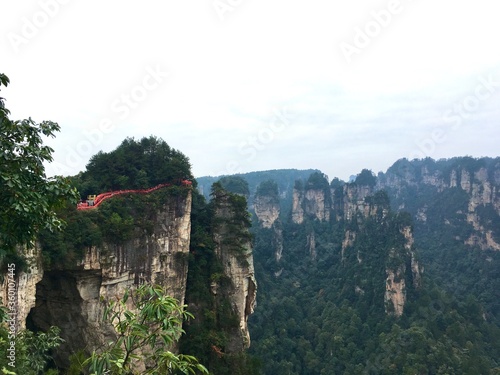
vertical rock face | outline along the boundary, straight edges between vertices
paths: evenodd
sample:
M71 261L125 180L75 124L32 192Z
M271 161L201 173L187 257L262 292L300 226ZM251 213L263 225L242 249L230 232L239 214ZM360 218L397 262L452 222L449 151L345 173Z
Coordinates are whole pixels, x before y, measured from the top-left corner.
M121 295L129 287L134 284L151 283L164 286L169 294L183 303L185 294L187 273L187 258L189 251L189 247L191 223L190 219L191 207L191 192L184 200L173 199L165 204L163 209L158 214L153 234L149 236L143 234L122 245L113 245L107 244L101 248L89 248L79 266L85 270L101 270L102 276L102 286L100 294L105 297L117 295Z
M300 190L295 188L293 189L292 204L292 221L296 224L302 224L304 221L304 210L302 206L303 200L303 192Z
M403 196L405 189L411 190L411 197L405 198L411 200L421 193L427 195L427 201L434 201L439 193L445 192L449 189L458 189L466 193L468 197L467 210L459 212L464 214L468 223L472 225L473 231L468 238L463 239L465 244L478 247L484 250L489 249L500 251L500 231L491 223L496 211L497 221L500 214L500 198L498 194L500 187L500 163L498 159L487 159L457 158L450 161L437 161L429 160L412 162L404 161L399 161L391 167L377 187L378 189L388 188L397 196ZM426 206L420 206L415 214L418 221L427 222Z
M28 265L28 269L24 271L19 271L14 268L14 273L13 277L15 285L14 293L15 297L16 325L18 330L26 328L26 319L32 307L35 306L36 285L43 278L44 274L41 262L41 255L39 245L36 243L34 248L26 249L20 249L19 251L25 254ZM5 306L7 301L9 301L9 278L5 276L1 284L0 283L1 292L0 296Z
M305 205L305 213L310 216L320 221L330 221L330 206L328 202L326 194L323 190L313 189L307 189L305 193L305 197L304 201Z
M307 236L307 248L308 246L310 256L312 260L316 260L317 255L316 250L316 239L314 230L308 235Z
M158 214L153 234L138 233L134 239L120 245L106 244L100 247L89 248L80 262L72 269L44 271L39 267L32 268L32 273L23 276L23 288L18 291L26 296L19 300L20 321L27 319L28 328L45 330L54 325L59 326L65 342L55 356L56 362L63 367L68 366L67 353L75 352L85 347L90 348L97 347L115 336L114 329L102 323L103 306L101 299L114 299L122 296L127 288L146 282L150 282L164 286L169 294L184 303L186 286L190 232L191 192L184 198L173 198L168 200Z
M274 227L273 243L275 251L275 258L277 262L281 262L280 261L282 257L284 247L283 242L284 242L283 235L283 230L280 225Z
M263 228L271 228L274 223L278 218L280 214L280 207L279 200L267 195L260 195L255 198L254 203L254 210L257 217L259 221Z
M247 323L249 315L253 313L256 302L257 283L255 278L251 239L248 230L240 216L247 213L240 212L234 204L233 199L241 198L221 190L214 198L216 202L215 216L217 224L214 234L214 239L216 246L216 254L222 263L224 276L230 281L230 285L223 287L216 285L211 286L224 295L230 300L233 313L238 317L239 329L230 336L230 341L226 348L226 353L237 353L250 346L250 336Z
M403 314L404 307L406 300L406 288L404 276L404 268L399 267L395 270L389 269L386 270L387 275L386 284L386 289L384 297L384 300L386 308L386 313L398 317Z
M281 261L283 250L283 232L281 220L279 218L281 209L280 206L280 202L278 196L262 195L256 195L253 206L255 214L258 218L259 224L262 228L272 229L272 241L271 245L277 262Z
M317 189L307 189L303 191L294 188L293 192L292 207L292 221L297 224L303 224L305 215L321 221L330 221L330 206L328 197L325 191Z
M371 215L370 208L370 204L364 199L373 193L373 189L368 186L359 185L353 184L345 184L344 189L343 205L344 219L349 221L355 217L356 213L361 213L363 217L367 217Z
M411 276L413 283L413 288L418 289L421 285L421 271L413 249L414 240L411 227L405 226L400 231L405 239L404 249L396 249L394 248L389 251L389 258L387 262L388 266L386 269L386 285L384 298L386 313L398 317L402 315L406 301L406 295L407 287L406 282L407 276Z

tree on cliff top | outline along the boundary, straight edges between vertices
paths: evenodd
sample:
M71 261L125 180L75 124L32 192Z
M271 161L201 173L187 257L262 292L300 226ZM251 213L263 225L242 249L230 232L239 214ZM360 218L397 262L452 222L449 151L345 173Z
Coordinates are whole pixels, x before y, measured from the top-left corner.
M371 170L365 169L363 169L360 174L356 177L355 182L358 185L373 187L376 185L376 178Z
M177 150L172 148L163 140L154 136L150 136L137 140L133 138L127 138L114 150L108 153L100 152L91 157L85 172L78 176L77 181L80 192L84 195L91 194L98 194L104 191L130 189L142 189L152 187L164 183L175 183L184 179L193 179L189 158Z
M218 181L222 187L222 188L231 193L236 194L247 196L250 194L249 186L247 181L243 178L239 176L225 176Z
M72 204L76 204L77 196L76 190L63 177L46 177L44 163L52 161L52 155L53 149L44 145L42 137L55 137L54 133L60 130L59 124L49 121L37 123L30 118L23 120L9 120L9 110L5 108L4 99L0 98L0 161L0 264L11 263L17 263L18 272L23 262L21 257L16 254L16 245L31 245L40 229L47 228L51 230L60 229L63 223L55 214L54 209L63 205L68 199ZM7 86L10 82L6 75L0 73L0 86Z
M310 175L307 181L306 188L309 189L315 189L329 191L330 185L329 187L328 179L326 175L320 172L315 172Z
M279 191L277 183L273 180L266 180L268 181L264 181L260 184L258 186L256 190L256 196L269 196L275 199L279 199Z

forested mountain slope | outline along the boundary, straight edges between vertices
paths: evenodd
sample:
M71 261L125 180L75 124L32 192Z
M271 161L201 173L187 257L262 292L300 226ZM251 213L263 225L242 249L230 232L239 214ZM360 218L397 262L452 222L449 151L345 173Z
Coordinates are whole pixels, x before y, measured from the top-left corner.
M497 249L499 211L498 198L500 164L498 159L473 159L468 157L437 161L431 159L396 162L387 172L376 175L364 169L351 184L335 179L330 182L320 172L312 173L306 181L302 179L285 190L270 177L248 193L252 198L255 267L259 288L257 308L249 322L252 339L251 353L263 360L264 374L491 374L500 372L499 291L500 253ZM290 202L284 202L282 196L292 197Z

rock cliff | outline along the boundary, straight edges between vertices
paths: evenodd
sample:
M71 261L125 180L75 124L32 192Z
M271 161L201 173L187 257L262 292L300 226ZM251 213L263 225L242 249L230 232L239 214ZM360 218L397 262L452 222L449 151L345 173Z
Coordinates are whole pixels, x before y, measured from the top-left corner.
M259 195L255 198L253 206L254 211L259 221L260 225L264 228L271 228L276 220L279 218L280 212L280 208L279 199L277 199L268 195Z
M329 195L322 189L307 188L304 190L294 188L292 200L292 221L297 224L303 224L305 216L314 218L320 221L330 221L330 212Z
M411 279L415 289L419 289L421 285L421 275L422 271L417 260L413 246L414 242L413 234L410 226L403 226L400 231L404 238L404 246L398 249L394 248L390 249L388 256L386 272L387 276L386 281L386 288L384 298L386 313L399 317L403 314L404 308L406 302L407 290L406 280Z
M36 300L36 292L37 284L42 280L44 273L41 258L41 252L39 244L35 243L33 248L25 249L19 249L19 252L24 253L25 255L28 266L26 270L18 272L15 268L14 270L15 290L15 297L16 301L15 305L16 317L16 325L18 330L26 329L26 319L31 310L35 306ZM8 285L9 279L5 276L0 284L1 292L0 296L2 301L9 301L8 295L9 289Z
M447 160L435 161L431 159L410 162L404 159L397 162L385 173L381 175L377 185L377 189L386 189L398 199L399 208L408 210L414 214L416 219L422 222L427 222L427 211L429 202L441 199L439 194L445 194L452 189L457 189L466 199L465 207L446 218L447 222L453 221L455 214L464 215L465 219L472 227L473 231L468 237L462 239L463 243L483 249L500 250L500 231L495 224L500 213L500 159L474 159L466 157Z
M225 346L226 353L232 353L239 352L250 346L250 336L248 328L248 317L254 310L256 302L256 295L257 285L255 277L252 250L251 237L248 231L250 224L247 217L245 198L228 192L224 190L218 190L214 197L216 206L215 215L216 227L214 231L214 239L216 246L216 254L222 264L224 277L214 281L212 285L213 294L221 293L230 301L233 314L237 316L240 325L234 334L230 336L230 342ZM224 285L223 280L230 281Z
M71 268L42 271L39 260L29 274L21 274L19 279L24 280L18 291L19 298L19 323L27 322L28 328L45 330L54 324L61 328L61 336L66 340L54 357L60 366L68 366L67 354L85 348L94 348L114 337L113 327L102 324L103 305L101 299L110 300L122 296L127 288L147 282L164 286L170 295L184 303L188 265L187 258L189 250L190 230L191 192L184 199L172 199L166 202L156 216L155 227L151 234L137 233L133 239L122 244L105 243L101 246L88 248L85 252L84 257Z
M380 282L385 282L385 289L383 295L378 298L383 299L386 313L398 317L402 315L406 301L407 289L407 280L412 280L411 288L419 288L421 283L421 269L417 260L413 246L414 240L410 225L405 225L395 234L393 227L401 225L397 214L390 214L390 200L382 185L373 186L356 183L342 184L338 182L330 190L330 197L326 197L323 189L302 189L299 183L293 191L292 212L291 219L294 224L303 224L309 220L309 227L312 222L329 222L331 219L342 226L344 234L340 245L342 264L353 273L350 277L361 280L374 277L380 278ZM367 234L366 226L369 221L370 228L377 228L378 235L382 236L376 246L378 260L372 258L371 254L367 254L365 249L368 237L374 237L375 233ZM316 232L312 229L308 229L304 240L312 261L316 259L318 254ZM385 275L367 275L371 268L375 267L373 263L381 260L385 270ZM424 171L426 183L436 183L441 190L444 185L438 178ZM365 291L366 285L354 285L356 294L363 295ZM398 247L387 247L392 240L393 235L400 238ZM397 180L393 179L391 183L395 184Z
M254 201L253 208L258 221L257 225L265 229L270 229L272 232L272 240L269 245L274 253L277 263L281 260L283 252L283 232L282 223L280 219L281 209L279 195L276 185L276 191L272 191L271 193L262 193L256 194Z
M184 194L172 193L155 209L148 211L150 227L146 230L137 228L133 229L131 239L117 243L103 242L99 245L87 247L80 258L67 266L59 265L44 270L42 259L42 252L39 242L34 249L24 250L29 266L25 272L16 272L17 321L18 329L45 330L54 325L61 328L61 336L65 341L53 355L58 366L65 368L69 367L68 354L82 350L92 350L115 338L116 334L112 325L103 323L104 301L121 298L127 289L145 283L160 284L169 294L184 304L186 295L191 233L192 190ZM237 319L236 330L226 333L229 341L225 349L225 353L240 353L250 345L250 337L247 324L248 316L253 312L256 301L256 282L254 274L251 239L246 226L240 236L234 230L234 219L249 217L245 204L235 207L227 200L222 199L214 215L220 224L213 233L216 253L223 270L220 285L212 285L213 292L220 295L222 303L230 302L232 314ZM1 297L6 302L8 295L8 284L6 278L2 285ZM275 208L269 220L280 213ZM78 216L93 214L91 212L78 212ZM234 194L235 199L245 199Z

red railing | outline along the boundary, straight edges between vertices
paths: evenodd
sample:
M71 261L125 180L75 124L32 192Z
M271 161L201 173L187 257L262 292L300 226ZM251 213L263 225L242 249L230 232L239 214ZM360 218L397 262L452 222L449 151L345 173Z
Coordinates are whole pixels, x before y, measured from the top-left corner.
M117 195L133 193L142 194L148 194L156 190L160 189L164 187L172 186L174 184L168 183L160 184L151 188L147 189L134 189L114 191L102 193L96 196L95 200L93 201L93 205L89 205L88 201L79 203L77 205L77 210L82 210L93 209L97 207L104 201L108 199ZM192 184L192 182L188 180L182 180L181 183L182 186L190 187Z

